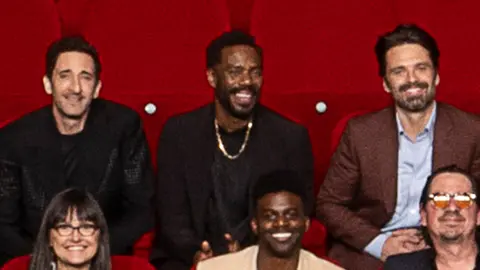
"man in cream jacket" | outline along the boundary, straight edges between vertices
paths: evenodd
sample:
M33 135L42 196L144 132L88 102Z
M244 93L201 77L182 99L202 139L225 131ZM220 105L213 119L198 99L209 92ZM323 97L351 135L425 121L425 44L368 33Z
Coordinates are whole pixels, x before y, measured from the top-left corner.
M344 269L324 260L301 248L301 240L304 233L309 227L310 219L304 215L304 202L306 195L306 186L303 180L291 171L277 171L260 177L252 191L252 196L255 213L251 223L252 230L258 237L258 244L247 248L241 251L208 259L200 262L197 266L197 270L311 270L335 270Z

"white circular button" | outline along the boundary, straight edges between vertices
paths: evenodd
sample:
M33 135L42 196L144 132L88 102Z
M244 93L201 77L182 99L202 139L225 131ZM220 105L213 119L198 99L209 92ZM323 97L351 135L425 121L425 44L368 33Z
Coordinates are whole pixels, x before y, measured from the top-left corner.
M317 112L320 113L324 113L327 109L327 105L323 102L318 102L315 107Z
M145 107L145 112L150 115L154 114L156 111L156 106L152 103L148 103Z

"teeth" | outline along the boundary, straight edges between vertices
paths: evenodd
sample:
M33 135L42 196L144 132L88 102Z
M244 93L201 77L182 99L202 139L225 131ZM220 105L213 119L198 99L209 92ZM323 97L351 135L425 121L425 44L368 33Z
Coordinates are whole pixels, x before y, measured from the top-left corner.
M408 89L407 92L414 92L422 90L423 89L417 88L410 88L412 89Z
M250 98L251 96L251 94L241 93L237 93L236 96L243 98Z
M291 237L292 234L290 233L276 233L272 235L274 238L279 239L285 239Z
M82 250L85 248L81 246L71 246L73 247L68 247L68 250L75 251Z

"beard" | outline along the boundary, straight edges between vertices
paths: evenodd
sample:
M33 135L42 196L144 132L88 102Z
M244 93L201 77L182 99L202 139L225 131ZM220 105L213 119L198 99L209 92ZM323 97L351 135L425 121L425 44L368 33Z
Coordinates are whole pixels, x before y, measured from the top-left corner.
M236 118L240 119L245 120L249 119L257 107L259 94L259 88L253 85L251 85L244 87L231 87L229 88L220 86L215 89L215 96L218 101L223 108L227 111L227 113ZM252 106L250 108L238 107L234 105L230 97L243 90L247 90L251 93L253 102Z
M439 234L440 238L441 241L445 243L455 243L461 241L464 237L464 235L460 232L453 230L448 230ZM465 218L462 216L458 210L453 210L455 211L448 210L437 220L440 222L445 222L449 219L455 219L461 222L465 221Z
M411 112L422 112L426 110L434 101L436 90L434 84L429 85L427 82L412 82L403 84L398 88L398 92L394 93L393 96L396 105L406 111ZM418 96L404 97L403 93L412 88L426 89L426 94Z

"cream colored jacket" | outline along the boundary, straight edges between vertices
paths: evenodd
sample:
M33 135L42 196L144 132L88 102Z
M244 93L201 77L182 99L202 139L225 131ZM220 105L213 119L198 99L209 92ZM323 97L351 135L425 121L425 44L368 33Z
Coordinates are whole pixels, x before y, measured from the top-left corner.
M200 262L197 266L196 270L257 270L256 263L258 249L258 245L254 245L236 253L232 253L216 257ZM342 268L320 258L305 250L301 250L300 255L298 270L341 270Z

